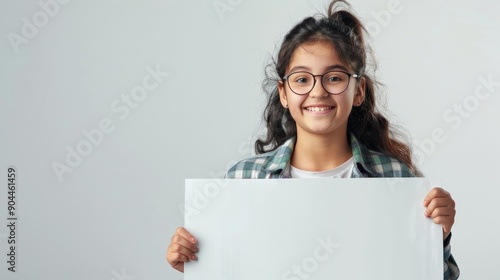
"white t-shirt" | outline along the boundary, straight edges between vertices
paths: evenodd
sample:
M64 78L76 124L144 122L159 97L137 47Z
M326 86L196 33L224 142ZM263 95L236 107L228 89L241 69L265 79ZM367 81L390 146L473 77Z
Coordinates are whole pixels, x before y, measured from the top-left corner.
M315 171L307 171L296 168L293 166L291 166L291 178L319 178L323 177L344 178L350 178L352 174L354 166L354 160L352 156L350 159L345 162L341 165L332 169L321 171L313 172Z

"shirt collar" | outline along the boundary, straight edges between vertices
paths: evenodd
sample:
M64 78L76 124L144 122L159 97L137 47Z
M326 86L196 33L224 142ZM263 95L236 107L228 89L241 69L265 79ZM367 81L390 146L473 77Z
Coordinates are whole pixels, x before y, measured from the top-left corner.
M296 138L292 137L274 151L273 151L271 156L264 162L263 167L264 170L269 173L280 173L282 178L286 178L290 177L290 166L291 158L295 143ZM360 142L356 138L353 134L350 134L350 143L356 168L353 177L365 177L362 175L368 172L369 176L378 177L378 173L373 170L370 156L370 151Z
M285 169L289 172L292 153L295 145L295 137L292 137L274 151L270 153L273 153L266 161L263 165L263 169L267 171L265 172L272 173L283 172ZM290 177L285 175L284 177Z
M353 155L356 169L357 167L358 174L355 173L353 177L365 177L363 174L369 173L368 174L369 177L379 177L378 173L373 169L373 162L370 156L372 152L361 143L356 138L353 134L350 134L350 143Z

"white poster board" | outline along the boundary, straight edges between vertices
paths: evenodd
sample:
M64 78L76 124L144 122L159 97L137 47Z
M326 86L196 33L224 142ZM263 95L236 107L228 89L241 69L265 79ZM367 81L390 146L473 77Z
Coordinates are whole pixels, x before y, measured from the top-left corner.
M287 279L292 280L313 279L374 279L443 280L443 251L441 227L424 216L423 200L430 188L429 181L423 178L385 179L294 179L272 180L186 180L186 199L185 228L199 239L198 261L185 263L185 280L222 280Z

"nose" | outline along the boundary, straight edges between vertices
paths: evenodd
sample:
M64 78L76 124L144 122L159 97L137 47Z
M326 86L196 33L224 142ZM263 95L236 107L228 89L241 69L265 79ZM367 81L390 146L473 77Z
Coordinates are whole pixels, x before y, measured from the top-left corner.
M315 82L312 89L309 93L309 96L313 98L321 98L326 97L330 94L324 89L322 82L322 75L316 75L314 76Z

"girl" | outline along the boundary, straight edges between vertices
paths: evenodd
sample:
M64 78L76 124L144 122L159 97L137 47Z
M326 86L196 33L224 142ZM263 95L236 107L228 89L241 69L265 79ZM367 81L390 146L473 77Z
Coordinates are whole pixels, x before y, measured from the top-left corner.
M268 87L268 102L264 112L264 117L267 124L267 136L255 142L256 156L239 162L227 171L226 178L292 178L315 177L409 177L422 175L412 161L409 145L393 137L399 133L389 126L389 122L376 108L375 81L366 73L367 51L363 37L364 27L352 13L338 7L346 1L335 0L330 3L327 15L318 18L308 17L294 27L286 36L279 51L275 66L275 79L268 77L265 83ZM442 226L444 241L444 279L458 279L459 270L451 252L450 242L455 213L455 204L449 193L440 188L433 188L422 201L426 209L424 215ZM172 238L166 257L172 267L183 272L184 262L196 260L196 238L181 227L176 232Z

